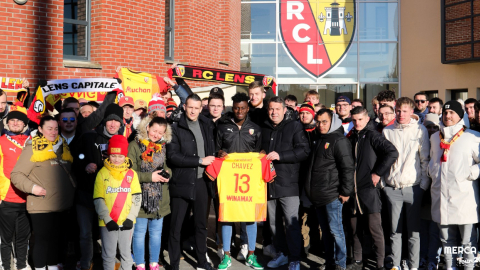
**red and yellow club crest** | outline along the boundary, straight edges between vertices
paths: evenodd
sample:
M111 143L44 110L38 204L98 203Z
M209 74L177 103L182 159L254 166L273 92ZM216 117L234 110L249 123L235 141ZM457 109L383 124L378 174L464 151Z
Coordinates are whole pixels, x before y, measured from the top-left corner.
M176 73L179 77L183 77L185 74L185 67L180 65L179 65L175 68Z
M316 78L320 78L343 60L349 49L354 36L356 26L355 21L356 10L355 9L355 0L284 0L280 2L280 30L285 48L294 62L307 73Z

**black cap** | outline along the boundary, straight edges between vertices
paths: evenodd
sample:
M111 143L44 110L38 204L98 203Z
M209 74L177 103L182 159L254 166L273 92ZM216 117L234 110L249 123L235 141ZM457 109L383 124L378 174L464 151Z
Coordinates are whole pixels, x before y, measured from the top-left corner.
M105 122L112 120L115 120L121 123L122 126L123 124L123 109L117 104L113 104L115 103L108 105L105 112Z
M215 87L211 89L210 94L216 93L221 95L224 96L224 93L222 89L218 87Z
M445 112L445 110L452 110L459 115L460 118L462 119L464 115L464 110L462 106L458 101L454 100L449 100L451 101L446 102L443 107L443 111Z

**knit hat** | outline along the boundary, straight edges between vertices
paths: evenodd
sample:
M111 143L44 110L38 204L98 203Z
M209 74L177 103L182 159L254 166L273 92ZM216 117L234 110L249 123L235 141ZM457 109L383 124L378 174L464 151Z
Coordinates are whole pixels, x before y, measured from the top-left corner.
M134 110L143 109L147 110L147 103L142 99L137 99L135 102L134 106Z
M126 156L128 155L128 142L125 136L121 135L113 135L109 141L107 153L110 155L114 154L118 154Z
M123 109L118 105L113 103L109 105L108 105L105 112L105 122L112 120L115 120L121 123L122 126L123 124Z
M161 110L159 111L164 111L166 114L166 108L165 103L161 97L154 95L150 101L148 105L148 108L147 113L149 114L154 111Z
M447 102L446 102L443 107L443 112L445 112L447 110L452 110L456 113L457 113L460 118L462 119L464 115L464 111L461 104L457 101L455 100L451 100Z
M224 92L221 88L217 87L213 87L210 92L210 94L216 93L221 95L224 96Z
M176 103L173 98L168 98L167 100L167 104L166 108L167 112L173 111L178 107Z
M21 121L26 125L27 125L29 120L27 116L27 112L26 108L16 105L12 105L11 104L9 113L7 115L7 122L11 119L17 119Z
M120 98L119 102L119 106L123 108L124 106L129 105L129 106L134 107L134 101L132 97L124 96Z
M350 106L351 104L351 102L349 98L345 96L339 96L336 100L335 104L337 104L339 102L347 102Z
M302 104L299 110L300 114L302 111L306 111L310 113L314 116L315 114L315 106L310 102L306 102Z
M439 126L439 121L440 123L439 116L437 114L433 113L429 113L425 115L424 122L423 121L424 126L427 126L432 124L435 125Z

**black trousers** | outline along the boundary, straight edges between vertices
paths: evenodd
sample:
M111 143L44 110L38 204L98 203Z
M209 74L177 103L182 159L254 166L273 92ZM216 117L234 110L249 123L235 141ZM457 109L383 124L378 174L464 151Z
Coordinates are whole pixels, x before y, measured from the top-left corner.
M30 214L34 235L34 241L32 249L32 255L33 263L35 268L42 268L49 265L56 265L61 262L59 258L60 250L64 248L63 243L65 225L67 227L66 220L67 216L66 212L52 212L50 213L40 213Z
M1 247L1 257L4 270L11 270L11 265L12 243L15 235L15 256L17 260L17 269L22 269L26 267L27 258L28 242L30 235L30 223L27 215L25 203L14 203L3 201L0 205L0 225Z
M384 266L385 252L385 244L381 217L381 213L371 213L373 214L353 215L350 218L350 225L353 243L353 250L354 260L362 261L362 244L360 239L363 239L363 235L365 230L367 229L365 225L367 225L373 239L376 250L377 262L377 267L379 268Z
M206 243L207 235L207 217L208 195L205 179L201 178L196 180L196 198L194 201L181 198L171 198L170 205L171 203L171 212L170 216L171 220L170 227L170 234L168 247L170 262L170 266L179 266L181 251L181 247L180 242L182 226L188 206L192 207L194 225L195 239L195 247L199 267L203 267L206 262L206 257L207 247Z

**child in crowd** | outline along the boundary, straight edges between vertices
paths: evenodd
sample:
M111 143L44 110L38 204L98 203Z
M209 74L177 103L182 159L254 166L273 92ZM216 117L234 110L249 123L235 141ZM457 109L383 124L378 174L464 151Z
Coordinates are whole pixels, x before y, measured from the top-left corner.
M96 177L94 189L94 202L96 211L99 217L99 222L102 244L102 250L103 268L106 270L113 270L115 267L115 255L118 247L120 253L122 270L130 270L133 263L131 252L131 243L133 231L133 227L141 205L141 195L142 193L137 174L131 167L131 163L128 157L128 143L126 138L121 135L115 135L109 140L108 151L108 157L104 162L104 166L98 173Z

